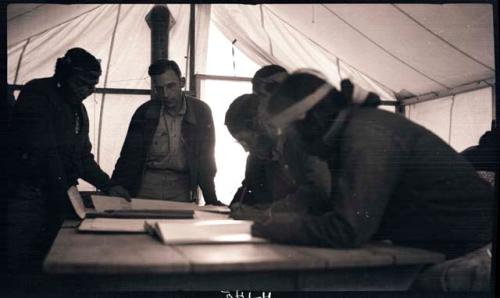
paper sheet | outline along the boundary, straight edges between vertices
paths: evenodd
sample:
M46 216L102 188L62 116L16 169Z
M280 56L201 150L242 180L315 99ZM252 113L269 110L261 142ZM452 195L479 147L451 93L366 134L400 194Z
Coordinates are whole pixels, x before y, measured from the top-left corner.
M86 219L82 221L77 231L90 232L128 232L145 233L144 226L145 219L120 219L98 218L93 218L91 219Z

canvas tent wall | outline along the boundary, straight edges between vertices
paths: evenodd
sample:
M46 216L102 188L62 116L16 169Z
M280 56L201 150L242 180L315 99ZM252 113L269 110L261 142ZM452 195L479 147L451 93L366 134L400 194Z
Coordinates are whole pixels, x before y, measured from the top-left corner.
M491 4L269 4L253 5L231 4L196 4L195 73L224 75L219 81L219 87L201 88L198 95L205 101L209 96L207 89L222 93L224 84L231 75L251 77L251 71L240 73L234 69L220 73L215 60L235 62L231 54L209 58L207 49L213 45L214 35L209 31L216 27L226 37L228 46L242 52L258 65L279 63L291 71L301 68L314 68L324 73L332 84L337 86L341 78L349 78L365 88L377 92L385 100L401 103L407 99L414 102L407 110L406 115L434 131L458 150L477 143L479 136L489 128L494 108L493 104L494 72L493 15ZM22 85L32 78L51 76L55 62L69 47L82 46L101 59L103 74L97 87L147 90L150 85L147 69L150 61L150 31L144 19L154 5L121 4L64 5L42 4L9 4L7 10L8 83ZM120 150L132 114L139 105L149 99L148 95L114 94L106 93L93 94L85 103L91 120L91 139L97 159L106 172L111 173ZM170 30L169 57L177 62L187 75L189 14L189 4L168 4L174 23ZM216 102L208 102L220 117L223 112ZM242 77L241 83L248 91L249 81ZM201 82L209 83L207 77L199 76ZM431 97L442 99L423 102ZM479 87L484 90L467 91Z

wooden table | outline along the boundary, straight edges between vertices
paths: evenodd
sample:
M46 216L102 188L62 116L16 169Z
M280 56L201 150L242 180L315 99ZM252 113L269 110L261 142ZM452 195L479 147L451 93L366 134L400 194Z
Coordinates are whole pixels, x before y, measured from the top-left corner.
M66 223L60 231L44 263L44 270L48 274L51 285L60 289L70 289L74 287L79 289L104 290L234 290L266 290L270 291L285 290L406 290L424 265L440 262L445 258L441 254L413 248L397 247L381 243L373 243L359 249L334 249L273 244L269 243L255 244L221 244L165 245L146 234L96 234L78 233L71 223Z

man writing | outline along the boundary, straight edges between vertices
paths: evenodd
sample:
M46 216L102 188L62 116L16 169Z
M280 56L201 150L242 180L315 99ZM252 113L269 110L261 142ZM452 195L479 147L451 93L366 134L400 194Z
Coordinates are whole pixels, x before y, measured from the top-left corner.
M494 197L491 186L480 178L469 163L448 145L431 132L399 115L370 107L378 102L376 95L358 92L350 82L343 80L340 92L316 75L305 73L295 73L288 78L270 100L268 110L273 116L270 121L277 134L292 125L308 145L309 152L328 162L332 180L331 206L321 214L304 216L295 214L277 215L272 214L267 221L254 224L252 234L272 239L279 242L342 248L357 247L371 240L390 240L396 244L421 248L442 252L450 261L456 257L461 268L456 276L448 275L447 264L442 272L449 281L445 288L455 287L463 277L486 281L477 288L486 290L489 278L488 269L482 266L492 266L487 244L492 240L493 208ZM478 279L473 272L487 273Z
M273 208L274 212L295 209L306 209L312 199L317 202L328 196L330 191L329 173L326 164L317 158L306 153L299 139L288 134L288 136L283 136L277 141L267 137L260 124L263 110L269 97L289 75L283 67L276 65L267 65L257 71L252 80L253 94L245 94L235 99L226 113L225 123L230 133L242 146L249 154L246 165L245 178L233 199L231 206L231 217L239 219L249 219L260 218L266 214L268 208Z

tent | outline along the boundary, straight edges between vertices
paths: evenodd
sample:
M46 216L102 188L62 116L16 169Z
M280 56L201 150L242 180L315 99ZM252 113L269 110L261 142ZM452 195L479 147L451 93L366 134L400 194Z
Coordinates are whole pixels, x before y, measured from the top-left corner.
M217 189L222 201L228 202L243 176L245 154L223 128L223 116L228 105L235 97L250 90L249 79L259 66L272 63L283 65L290 71L302 68L319 69L336 87L342 78L349 78L366 89L378 93L388 104L387 108L394 111L394 104L403 107L406 116L430 129L459 151L477 143L480 136L490 128L494 115L495 68L494 61L493 8L491 4L263 4L255 5L233 4L194 4L195 16L194 56L190 57L189 44L190 4L167 4L171 14L169 58L178 62L183 73L197 81L196 95L211 106L216 127L217 141L216 153L219 171L216 179ZM91 139L95 156L102 168L111 174L120 151L131 116L138 106L149 99L147 93L150 83L146 70L150 62L150 30L144 20L154 4L76 4L68 5L39 3L35 4L10 4L7 8L7 82L18 87L34 78L52 75L55 62L69 48L76 46L83 47L101 59L103 74L97 87L102 89L84 101L91 120ZM188 61L194 57L196 62L193 75L189 73Z

